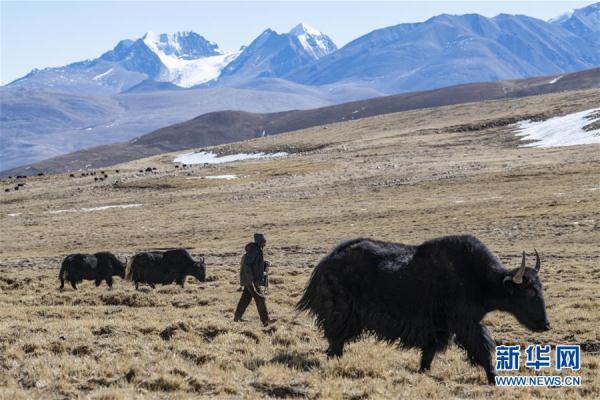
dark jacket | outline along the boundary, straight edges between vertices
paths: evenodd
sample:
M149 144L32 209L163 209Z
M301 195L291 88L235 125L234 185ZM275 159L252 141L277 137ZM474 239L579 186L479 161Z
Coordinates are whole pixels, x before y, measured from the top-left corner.
M246 252L242 260L240 268L240 286L249 286L253 283L256 285L261 285L264 283L265 263L262 250L258 244L251 242L244 247Z

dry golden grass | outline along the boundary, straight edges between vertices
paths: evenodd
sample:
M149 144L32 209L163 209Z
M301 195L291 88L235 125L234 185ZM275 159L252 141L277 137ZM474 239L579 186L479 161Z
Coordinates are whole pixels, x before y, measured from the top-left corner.
M600 145L545 149L519 148L508 122L527 116L560 114L587 109L600 103L600 90L414 111L337 124L216 148L220 152L288 150L301 151L285 159L259 160L182 170L172 167L173 155L159 156L106 169L110 179L96 184L91 177L69 178L68 174L32 178L20 192L2 193L0 208L0 398L245 398L286 397L336 399L395 398L418 399L447 398L599 398L600 299L598 295L600 226ZM483 371L466 363L462 352L455 347L435 359L430 374L417 374L419 352L377 342L368 337L349 346L343 358L328 361L322 352L326 345L306 314L294 319L293 307L313 267L330 248L343 239L361 236L414 243L441 235L467 232L477 235L509 266L517 264L521 250L539 249L543 258L542 275L552 330L543 334L529 332L507 314L493 313L485 319L496 340L505 343L587 343L580 373L584 384L578 389L505 389L486 386ZM112 291L85 281L78 290L57 291L59 263L67 253L109 250L123 258L140 250L180 246L207 257L209 282L199 283L189 280L185 290L172 285L136 292L130 283L117 280ZM268 306L278 322L270 328L261 328L253 303L247 311L247 323L232 323L232 313L239 296L237 267L242 247L256 229L269 235L268 258L274 263ZM142 204L133 208L84 211L80 209L119 204ZM237 180L199 180L199 176L237 174ZM139 174L138 169L156 165L158 174Z

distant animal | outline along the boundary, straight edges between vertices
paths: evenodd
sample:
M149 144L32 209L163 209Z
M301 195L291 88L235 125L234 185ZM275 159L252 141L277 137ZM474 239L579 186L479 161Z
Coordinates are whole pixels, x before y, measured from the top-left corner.
M44 176L44 173L41 172L36 175L38 176Z
M10 192L10 188L7 188L3 191L7 192Z
M15 190L19 190L19 186L15 186L14 189Z
M121 170L117 169L116 168L115 173L119 173L120 171Z
M98 181L98 177L94 177L94 181Z
M151 167L147 167L145 170L145 172L152 172L152 168Z
M550 330L550 325L546 313L542 286L538 274L542 263L536 250L536 268L527 268L524 253L520 267L508 271L480 240L470 235L439 237L418 245L411 245L360 238L343 243L337 247L315 267L303 295L295 307L300 311L307 311L316 317L316 323L322 329L329 344L328 357L342 356L345 343L356 339L364 332L372 332L378 339L392 342L398 340L404 347L421 349L420 372L429 370L435 354L445 349L453 335L457 344L466 350L469 361L484 368L489 383L495 383L495 373L490 355L495 344L488 330L481 322L486 313L496 310L508 312L527 328L536 332Z
M73 178L76 176L74 174L70 174L69 177Z
M205 261L203 257L199 261L195 261L185 249L175 249L162 252L145 252L139 253L132 257L127 267L127 272L126 279L134 282L137 291L140 283L147 283L154 289L156 284L170 284L175 282L183 288L186 276L190 275L193 276L201 282L205 282L206 273Z
M97 288L104 279L110 288L112 288L113 282L113 276L118 276L125 279L125 267L111 252L99 252L94 254L73 254L69 255L63 260L59 274L59 279L61 284L59 289L63 290L65 281L70 282L73 289L77 289L76 284L84 280L94 280Z

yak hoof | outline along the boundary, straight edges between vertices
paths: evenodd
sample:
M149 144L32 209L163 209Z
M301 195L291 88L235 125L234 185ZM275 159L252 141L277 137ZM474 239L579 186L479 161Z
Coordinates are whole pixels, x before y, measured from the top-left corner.
M341 357L343 354L343 345L330 345L330 347L326 350L326 354L328 358L334 358Z

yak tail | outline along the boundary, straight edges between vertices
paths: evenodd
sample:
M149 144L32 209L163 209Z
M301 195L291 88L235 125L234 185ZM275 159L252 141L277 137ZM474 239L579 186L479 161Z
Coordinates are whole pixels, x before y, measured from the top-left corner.
M324 258L313 270L311 276L302 296L294 308L299 312L307 311L314 315L317 310L317 301L320 296L319 289L323 282L323 274L328 262L327 258Z
M133 267L132 269L134 258L135 260L136 255L134 255L126 259L126 274L125 279L129 281L131 281L133 277Z
M67 279L67 275L66 264L63 260L63 262L61 265L61 266L58 277L60 281L68 280Z

